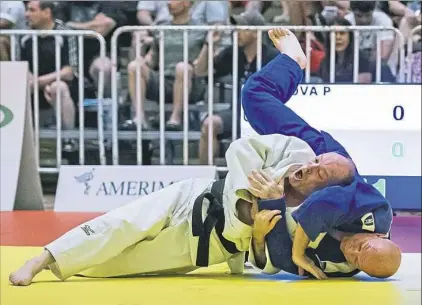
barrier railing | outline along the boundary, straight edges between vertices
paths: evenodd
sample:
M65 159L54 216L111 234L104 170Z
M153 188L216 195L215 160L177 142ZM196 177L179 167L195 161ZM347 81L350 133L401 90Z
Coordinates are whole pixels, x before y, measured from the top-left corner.
M85 164L85 148L84 107L84 37L90 37L98 40L100 47L100 58L106 57L106 45L104 37L94 31L60 30L1 30L0 35L10 36L11 48L11 60L16 61L16 36L21 36L30 35L33 43L32 51L33 61L34 91L34 96L33 100L35 137L34 142L36 154L36 159L39 165L40 159L40 151L39 92L39 86L38 37L43 36L54 36L55 40L55 48L56 58L55 63L56 83L61 80L60 74L61 66L61 47L57 39L61 37L78 37L78 66L77 77L78 77L79 133L72 130L62 130L62 126L61 115L62 111L61 90L60 86L56 86L56 138L56 168L44 167L39 167L40 173L54 173L59 171L61 165L62 155L62 140L64 137L73 138L79 138L79 162L81 165ZM97 113L98 127L99 157L101 165L106 165L104 137L103 103L104 93L104 70L100 69L99 73L98 88L98 106Z
M159 139L160 146L159 163L166 164L166 139L183 139L183 165L189 164L188 143L189 139L199 140L199 132L189 132L188 115L189 110L187 81L188 73L188 31L205 31L211 33L215 31L232 31L233 46L233 58L238 58L238 30L254 30L258 31L257 40L257 71L262 67L262 32L275 27L271 26L252 27L248 26L129 26L116 29L113 35L111 43L112 75L112 129L110 134L112 142L112 165L119 165L119 140L126 139L137 140L137 164L142 164L142 140L149 139ZM159 32L159 72L160 76L159 89L159 110L160 122L159 131L144 131L139 123L136 132L118 131L118 84L117 77L118 57L118 39L123 33L140 31L138 30L153 30ZM79 105L79 132L61 129L61 112L60 87L57 88L57 137L56 168L40 168L40 172L57 172L61 164L62 153L61 144L61 138L66 137L79 138L79 164L85 164L85 139L98 137L100 164L106 165L104 138L103 104L104 90L104 71L100 70L98 93L98 131L90 130L85 130L83 101L84 97L84 82L83 41L84 37L92 37L98 40L100 44L100 57L105 57L105 39L99 34L92 31L59 30L49 31L3 30L0 34L10 36L12 60L16 60L16 43L17 36L30 35L34 45L33 52L34 61L33 65L34 79L38 80L38 36L43 35L53 35L56 39L56 68L57 80L61 80L59 75L61 60L57 38L61 36L78 36L78 48ZM164 69L164 38L170 31L183 31L183 60L185 64L183 96L183 132L165 132ZM391 27L379 27L335 26L331 27L317 26L289 26L288 29L298 32L305 32L306 42L306 56L311 59L311 33L316 32L323 32L330 33L331 38L330 53L330 83L335 83L335 49L336 31L354 31L355 42L353 72L353 82L357 82L359 73L359 34L363 31L394 31L399 39L399 45L400 67L404 65L405 60L403 35L396 29ZM238 132L238 97L239 88L238 61L233 59L232 68L232 140L236 139ZM213 57L214 51L214 43L209 34L208 39L208 103L207 108L208 116L212 116L215 108L214 101ZM34 82L34 90L35 146L37 155L39 161L39 138L40 140L38 82ZM377 34L376 82L381 81L381 40ZM213 166L213 123L211 119L208 137L208 164ZM136 96L138 111L141 91L140 80L141 76L139 63L136 70ZM311 79L311 63L309 59L305 71L305 81L309 83ZM137 40L136 47L136 57L140 57L140 44ZM400 69L398 80L404 81L404 69ZM412 49L412 44L408 43L408 48Z
M118 117L117 70L118 64L117 60L118 48L117 42L120 35L124 33L149 30L153 30L159 33L158 37L159 41L159 113L160 119L159 132L143 131L141 124L137 124L136 136L137 146L137 164L142 164L142 140L158 136L160 141L160 164L166 164L165 140L173 132L165 132L164 59L164 42L165 32L178 31L183 31L184 46L183 50L184 74L183 103L183 164L187 165L189 160L188 151L189 130L188 125L188 84L187 80L188 70L188 53L187 44L189 31L207 31L211 33L215 31L232 31L233 45L233 58L238 58L238 30L254 30L258 31L257 52L257 71L262 67L262 32L275 28L272 26L214 26L127 26L116 29L111 39L112 81L112 158L114 166L119 164L119 153L118 142L120 133L118 131ZM363 31L377 31L376 54L376 82L381 82L381 40L378 34L381 31L394 31L399 39L399 46L400 66L404 65L405 60L403 36L399 30L393 27L353 26L333 26L329 27L323 26L290 26L285 27L295 32L306 32L306 56L311 59L311 32L330 32L331 40L330 51L330 83L335 83L335 51L336 31L354 31L354 52L353 82L358 83L359 67L359 33ZM238 120L238 61L233 59L232 67L232 141L237 138ZM214 68L213 61L214 47L212 35L208 35L208 117L213 116L214 102L213 90L214 82L213 72ZM208 164L213 166L213 121L210 120L208 132ZM135 95L138 111L140 110L141 78L140 65L137 61L136 74L136 86ZM310 68L311 64L309 59L305 71L305 81L309 83L311 78ZM140 41L136 40L136 57L140 57ZM404 71L400 70L398 78L400 82L404 82Z

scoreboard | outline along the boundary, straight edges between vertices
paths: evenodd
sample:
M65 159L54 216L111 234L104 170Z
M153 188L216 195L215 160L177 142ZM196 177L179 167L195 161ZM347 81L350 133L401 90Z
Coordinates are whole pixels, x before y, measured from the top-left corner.
M394 209L421 210L421 103L421 85L346 85L334 84L332 85L301 85L286 105L297 113L314 128L328 132L345 147L355 162L359 172L383 194L392 204ZM244 116L242 108L241 135L246 136L255 133Z

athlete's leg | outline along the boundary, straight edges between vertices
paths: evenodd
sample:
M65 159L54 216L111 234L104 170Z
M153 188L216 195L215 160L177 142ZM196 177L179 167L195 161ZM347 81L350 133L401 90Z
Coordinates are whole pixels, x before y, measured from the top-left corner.
M284 104L291 98L298 86L302 78L302 70L306 65L306 58L296 37L290 31L282 29L269 30L269 34L275 46L280 50L281 54L249 78L242 91L242 103L245 114L251 125L259 134L272 134L276 133L298 137L307 142L317 154L325 152L324 137L319 131L313 128L286 105Z

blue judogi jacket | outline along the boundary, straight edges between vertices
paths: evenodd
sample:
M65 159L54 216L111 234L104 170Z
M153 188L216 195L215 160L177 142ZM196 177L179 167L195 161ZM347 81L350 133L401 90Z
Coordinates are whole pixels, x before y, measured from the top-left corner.
M335 152L350 158L345 148L339 143L327 132L317 130L309 125L285 104L291 98L301 81L303 73L298 64L286 55L281 54L250 77L242 89L242 105L247 119L256 132L263 135L277 133L300 138L308 143L317 155L329 152ZM329 186L310 195L292 215L296 222L300 223L310 240L315 241L319 234L336 230L355 233L366 232L389 233L393 215L390 203L371 185L365 182L357 170L353 180L348 186ZM277 255L281 255L280 251L290 251L290 262L292 241L288 235L290 240L271 237L277 234L289 234L281 227L283 222L279 221L273 231L267 237L267 246L271 256L275 259ZM286 271L286 266L274 266L278 267ZM289 257L286 253L282 257Z

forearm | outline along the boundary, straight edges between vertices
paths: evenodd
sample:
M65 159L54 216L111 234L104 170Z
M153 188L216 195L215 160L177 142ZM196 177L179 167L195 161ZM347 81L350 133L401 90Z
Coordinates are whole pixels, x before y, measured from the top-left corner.
M295 233L292 250L293 256L301 255L303 256L310 242L310 240L300 224L300 222L297 226Z
M43 75L38 78L39 84L39 89L43 89L46 86L56 81L56 74L57 73L53 72L48 74ZM64 66L60 71L60 80L67 81L68 81L72 80L74 76L72 68L68 66Z
M104 36L105 36L111 32L116 25L116 23L113 19L109 18L105 18L107 19L97 20L95 19L88 22L71 22L67 23L68 26L74 29L79 30L91 30L96 32Z
M289 5L287 1L280 1L283 13L285 15L289 16Z
M394 0L392 1L388 1L388 3L389 9L392 14L396 16L401 16L401 17L405 16L407 10L408 10L407 6L403 4L399 1L398 0Z
M384 61L388 61L392 53L394 45L394 40L383 40L385 41L381 41L381 59Z
M253 235L252 240L252 248L255 259L256 264L259 269L264 269L267 261L266 257L265 248L265 237Z
M139 24L142 25L151 25L153 22L153 20L149 11L145 10L142 10L137 12L137 19Z
M206 76L208 73L208 45L206 44L204 44L203 48L202 48L198 57L194 62L194 72L196 76Z

